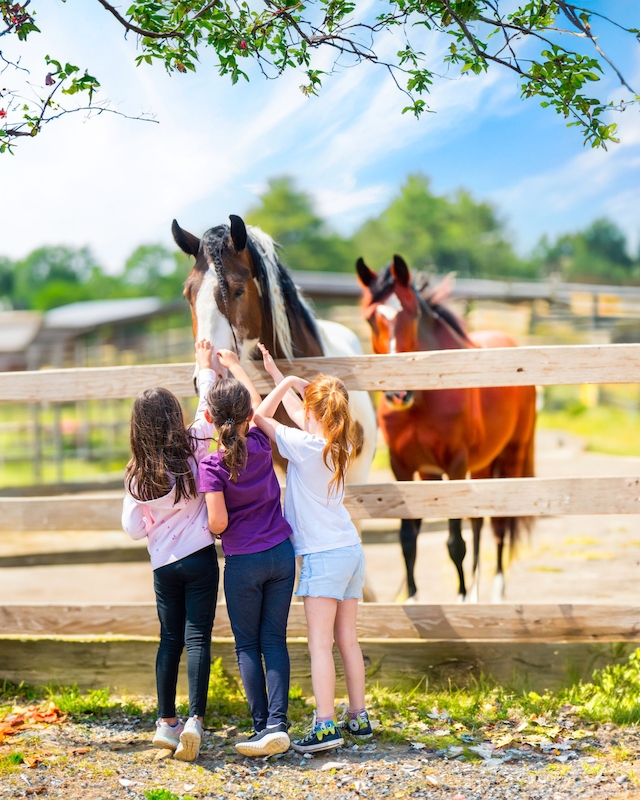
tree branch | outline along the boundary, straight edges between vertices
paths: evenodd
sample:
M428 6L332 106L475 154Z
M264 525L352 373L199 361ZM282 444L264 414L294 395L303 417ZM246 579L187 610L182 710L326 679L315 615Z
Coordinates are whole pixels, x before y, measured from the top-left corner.
M143 29L131 23L116 10L117 9L105 0L97 0L97 2L113 15L126 29L146 38L162 39L175 38L184 39L184 35L177 30L162 32L156 32ZM211 2L210 6L214 5Z

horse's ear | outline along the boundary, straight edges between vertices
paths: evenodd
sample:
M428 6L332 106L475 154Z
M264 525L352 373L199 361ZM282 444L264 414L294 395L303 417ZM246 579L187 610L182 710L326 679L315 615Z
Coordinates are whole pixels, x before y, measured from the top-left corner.
M410 272L406 263L402 257L397 254L393 256L392 273L394 277L402 286L407 287L410 283Z
M247 232L245 224L242 218L236 215L231 214L229 217L231 224L231 236L236 252L240 252L245 249L247 241Z
M192 234L182 229L174 218L171 228L174 240L180 249L188 255L197 256L200 245L200 239Z
M367 266L361 256L356 263L356 270L360 282L364 287L368 287L376 278L377 274Z

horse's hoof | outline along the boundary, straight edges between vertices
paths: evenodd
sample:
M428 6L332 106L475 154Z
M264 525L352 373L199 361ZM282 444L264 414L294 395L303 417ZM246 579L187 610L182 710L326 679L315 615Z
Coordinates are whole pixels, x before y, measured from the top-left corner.
M505 583L503 575L498 574L494 578L492 586L491 599L491 603L501 603L504 601L505 593Z
M466 599L466 602L472 604L479 604L479 592L478 587L474 585Z
M418 597L418 593L416 592L411 596L407 597L404 602L404 604L417 604L419 601Z
M457 599L457 603L460 604L464 604L466 601L466 595L462 594L458 594Z

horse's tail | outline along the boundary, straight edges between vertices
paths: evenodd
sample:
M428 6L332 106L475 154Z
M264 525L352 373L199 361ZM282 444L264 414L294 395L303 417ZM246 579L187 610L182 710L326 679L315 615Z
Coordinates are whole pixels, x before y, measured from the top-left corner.
M506 462L500 463L499 474L495 477L519 477L526 478L535 477L535 444L536 402L535 387L525 387L532 393L530 397L526 395L518 425L519 430L527 430L527 439L516 446L509 446L505 452ZM530 535L535 522L535 517L525 516L523 517L506 517L492 518L492 524L496 538L502 537L504 542L508 547L508 560L511 561L515 555L523 533Z

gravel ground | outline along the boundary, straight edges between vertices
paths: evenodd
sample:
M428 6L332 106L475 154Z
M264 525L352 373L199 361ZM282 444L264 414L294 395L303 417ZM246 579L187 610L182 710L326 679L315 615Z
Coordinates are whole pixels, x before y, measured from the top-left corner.
M195 764L184 764L151 747L152 721L121 717L105 721L71 722L30 728L6 739L0 747L0 764L6 764L0 775L0 797L24 797L38 794L44 797L101 800L112 798L145 798L145 793L162 787L177 797L254 798L296 798L312 800L338 796L346 798L446 798L453 800L505 799L554 800L576 797L640 797L636 775L640 775L640 730L635 727L619 727L608 724L589 730L571 731L572 723L551 741L542 737L530 745L508 733L516 747L500 746L481 734L468 737L469 748L453 747L437 750L408 740L388 742L377 732L373 742L359 746L350 744L323 755L301 757L291 751L279 758L248 760L237 755L232 744L238 734L234 727L207 732L200 757ZM9 754L21 753L24 763L6 769ZM515 719L510 730L518 731Z

